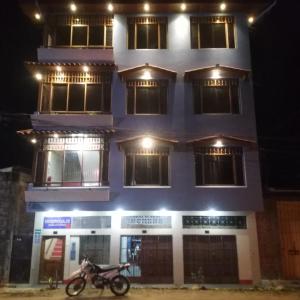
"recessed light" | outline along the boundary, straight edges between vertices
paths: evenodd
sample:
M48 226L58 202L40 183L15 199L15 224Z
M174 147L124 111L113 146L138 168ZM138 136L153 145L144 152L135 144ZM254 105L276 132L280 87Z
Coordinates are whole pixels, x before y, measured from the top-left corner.
M220 8L223 12L226 8L226 4L225 3L221 3Z
M186 9L186 4L184 3L182 3L180 7L182 11L185 11Z
M74 12L77 10L77 5L76 7L75 3L71 3L70 5L70 9L73 13Z
M253 18L252 16L248 18L248 21L251 25L254 21L254 16Z
M107 9L112 12L114 8L112 4L113 3L109 3L107 6Z
M60 66L56 66L56 70L59 72L63 71L62 70L62 67Z
M36 79L40 81L41 79L42 81L42 74L40 73L36 73L35 76Z
M145 3L144 5L144 9L145 11L149 11L150 10L150 6L149 3Z
M34 17L35 17L36 20L40 20L41 19L41 15L39 13L35 13Z
M83 70L84 72L88 72L89 71L89 67L87 66L83 66Z

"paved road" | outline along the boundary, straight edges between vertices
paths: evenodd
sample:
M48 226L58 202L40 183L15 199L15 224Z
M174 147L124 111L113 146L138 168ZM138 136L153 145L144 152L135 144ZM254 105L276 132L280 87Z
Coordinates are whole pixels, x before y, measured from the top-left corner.
M115 297L109 290L105 290L101 297L99 291L90 289L86 290L79 297L70 298L65 295L63 287L57 290L23 289L12 289L2 288L0 291L0 299L14 300L21 299L42 300L71 300L94 300L98 299L105 300L111 300L115 299L120 300L300 300L300 291L260 291L238 290L214 290L170 289L131 289L127 295L123 297Z

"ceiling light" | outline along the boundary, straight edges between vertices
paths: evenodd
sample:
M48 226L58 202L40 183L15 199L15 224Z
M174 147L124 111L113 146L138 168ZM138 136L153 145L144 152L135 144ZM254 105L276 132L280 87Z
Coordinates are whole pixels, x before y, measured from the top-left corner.
M152 79L151 72L149 70L145 70L142 76L141 75L141 79L148 80Z
M141 143L141 144L144 149L151 149L153 147L154 143L153 139L148 137L144 137Z
M147 3L145 3L144 6L144 10L148 12L150 9L150 5Z
M89 71L89 67L87 66L83 66L83 70L84 72L88 72Z
M36 79L40 81L41 79L42 81L42 74L40 73L36 73L35 76Z
M215 79L219 79L221 77L220 74L220 70L218 69L213 69L212 72L212 78Z
M73 13L74 12L77 10L77 6L73 3L71 3L70 5L70 9Z
M185 11L186 9L186 4L184 3L182 3L181 6L180 6L182 11Z
M252 16L248 18L248 21L251 25L254 21L254 16L253 18Z
M53 136L54 138L58 138L59 136L56 132Z
M36 20L40 20L41 19L41 15L39 13L35 13L34 17L35 17Z
M63 71L62 70L62 67L60 66L56 66L56 70L59 72Z
M32 138L34 139L31 139L31 143L36 144L37 143L37 139L36 138Z
M109 3L107 6L107 9L112 12L114 8L112 4L113 3Z
M215 144L212 146L219 148L224 147L224 145L221 140L217 140Z
M225 3L221 3L220 8L220 10L224 11L226 8L226 4Z

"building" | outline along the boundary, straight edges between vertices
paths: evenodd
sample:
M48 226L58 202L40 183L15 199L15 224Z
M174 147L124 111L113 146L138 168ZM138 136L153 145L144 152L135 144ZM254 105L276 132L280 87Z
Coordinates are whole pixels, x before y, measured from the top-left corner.
M37 111L31 116L32 128L19 132L34 143L36 150L32 184L26 192L27 210L35 213L35 220L31 272L31 283L45 282L53 274L60 280L66 280L71 272L77 269L82 255L87 253L97 264L131 263L131 281L146 283L233 283L250 284L260 281L260 272L255 213L263 208L256 134L248 29L252 22L270 8L271 2L262 0L221 2L215 0L184 3L180 1L115 1L111 3L82 0L74 2L46 0L25 0L21 3L24 12L37 23L42 23L44 27L43 45L37 49L37 62L26 62L27 68L39 83Z
M27 188L27 184L31 181L30 171L15 167L9 167L11 168L0 169L0 285L10 282L27 283L29 282L33 226L34 228L34 214L26 213L26 210L24 198L24 192Z
M299 190L291 190L283 189L269 188L264 190L264 212L257 212L257 222L261 272L262 279L271 280L287 280L299 284L300 276L300 229L299 225L300 199Z

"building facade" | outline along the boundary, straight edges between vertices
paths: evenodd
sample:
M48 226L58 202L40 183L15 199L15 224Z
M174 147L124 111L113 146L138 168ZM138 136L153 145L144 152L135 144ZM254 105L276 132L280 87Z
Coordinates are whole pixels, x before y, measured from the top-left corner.
M23 11L37 23L43 23L44 29L43 45L37 50L37 62L26 62L26 66L39 83L37 111L31 116L32 128L19 132L33 142L36 149L32 184L26 192L27 209L36 213L32 253L31 283L45 282L54 273L60 281L65 280L79 265L81 256L87 253L97 264L131 263L131 281L146 283L252 283L260 281L260 272L255 213L263 208L257 146L248 29L253 17L263 12L268 6L267 1L254 1L222 3L218 1L187 3L168 1L154 1L150 3L118 1L109 4L99 1L57 2L40 0L38 5L30 1L23 1Z

